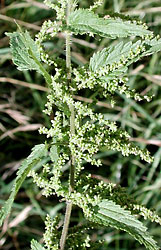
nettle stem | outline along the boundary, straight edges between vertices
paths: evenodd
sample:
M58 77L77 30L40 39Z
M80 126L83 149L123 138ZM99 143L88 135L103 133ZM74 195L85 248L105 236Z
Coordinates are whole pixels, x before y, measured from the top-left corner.
M65 246L66 239L68 231L70 220L72 208L72 203L71 201L67 201L64 223L61 237L60 242L60 250L64 250ZM67 76L68 84L71 84L71 44L70 46L71 40L71 33L67 31L66 36L66 60ZM75 168L75 160L73 155L71 155L70 175L69 184L69 193L73 192L74 188L74 184ZM70 120L70 132L71 136L75 134L75 115L74 106L71 104L69 107L71 113ZM72 0L69 0L67 6L67 11L66 22L68 26L68 18L70 14L72 6Z

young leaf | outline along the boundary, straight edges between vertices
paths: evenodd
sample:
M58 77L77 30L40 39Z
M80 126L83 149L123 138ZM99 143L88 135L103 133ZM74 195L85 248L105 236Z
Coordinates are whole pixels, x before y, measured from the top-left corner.
M95 14L91 11L84 9L80 9L73 12L72 12L69 18L69 23L68 28L72 31L76 33L85 34L83 33L88 33L100 35L100 36L109 38L114 39L118 37L138 36L142 37L146 36L150 36L153 34L152 32L147 30L145 26L133 22L129 20L123 20L120 18L111 18L111 17L107 19L101 18L99 18L99 16Z
M17 176L14 182L9 198L6 202L3 208L1 209L0 214L0 227L6 217L10 212L12 205L14 201L15 197L23 182L27 176L32 167L39 162L41 158L45 157L47 154L47 149L46 145L42 144L38 145L37 145L32 149L32 153L24 160L19 169L17 173Z
M103 201L99 203L97 207L95 207L94 214L92 218L91 217L92 221L93 221L97 223L102 224L105 226L109 226L113 227L117 229L123 230L127 232L131 235L142 244L144 244L147 249L152 250L159 250L159 249L152 237L148 234L147 229L144 225L133 216L132 216L130 212L124 209L119 205L115 204L113 201L109 200L103 200Z
M51 82L51 77L48 73L44 68L40 62L40 54L37 46L33 39L31 38L29 33L26 31L25 33L21 32L6 33L6 35L10 37L10 43L13 59L14 64L18 67L18 69L22 71L25 70L35 70L44 76L48 84L52 83Z
M34 250L44 250L46 249L42 247L40 243L39 243L35 240L33 239L31 242L31 249Z

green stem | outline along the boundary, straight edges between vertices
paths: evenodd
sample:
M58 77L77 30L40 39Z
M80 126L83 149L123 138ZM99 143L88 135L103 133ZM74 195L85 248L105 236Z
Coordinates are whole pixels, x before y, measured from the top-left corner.
M71 201L67 201L64 223L61 237L60 242L60 250L64 250L69 226L72 208L72 203ZM70 32L67 31L66 38L66 60L67 76L68 84L72 83L71 82L71 48L70 44L71 36ZM74 191L74 186L75 168L75 159L73 155L71 155L70 177L69 180L69 194ZM70 134L72 137L75 133L75 115L74 106L71 104L69 107L71 113L70 120ZM68 18L70 14L72 6L72 0L68 0L67 9L67 16L66 21L68 26Z
M70 219L71 216L72 204L71 202L67 202L66 210L65 215L64 223L61 237L60 242L60 250L64 250L66 239L68 231Z
M74 187L75 171L75 158L72 154L71 156L71 160L70 173L70 193L74 191ZM75 113L74 106L72 105L70 105L71 116L70 119L70 130L71 136L75 135Z
M29 53L30 53L33 59L36 63L38 66L40 70L40 71L44 77L49 88L50 89L52 89L51 82L52 84L52 79L50 75L43 66L38 60L33 53L31 49L30 49Z

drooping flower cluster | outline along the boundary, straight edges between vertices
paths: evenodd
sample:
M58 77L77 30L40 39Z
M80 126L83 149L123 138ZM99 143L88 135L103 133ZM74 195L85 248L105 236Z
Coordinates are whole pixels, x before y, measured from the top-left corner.
M59 32L61 32L62 28L61 24L59 24L55 21L48 20L44 22L39 33L36 36L36 43L39 49L40 54L41 58L42 61L50 66L53 64L55 65L54 61L52 59L49 55L49 54L45 52L43 44L46 40L50 40Z

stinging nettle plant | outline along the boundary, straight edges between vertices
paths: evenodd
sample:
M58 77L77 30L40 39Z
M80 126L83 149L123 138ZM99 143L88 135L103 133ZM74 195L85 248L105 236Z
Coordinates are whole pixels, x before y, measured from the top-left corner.
M148 232L146 227L137 219L138 215L155 222L161 224L161 219L158 215L139 204L126 194L124 189L113 183L107 183L91 177L90 173L85 172L85 164L101 166L101 160L94 157L104 146L107 150L120 151L124 157L131 154L140 156L142 160L150 163L152 158L147 150L142 150L130 142L128 133L117 126L114 122L105 119L102 113L96 113L94 106L99 99L106 98L114 105L115 94L120 93L139 101L144 99L149 101L151 97L139 95L136 91L129 88L127 74L128 66L143 57L148 56L161 50L161 39L153 34L143 23L115 13L111 16L100 17L94 11L102 4L103 0L98 0L88 9L79 9L77 1L69 0L62 0L58 1L44 0L45 4L56 11L56 21L45 21L35 40L32 39L27 31L23 32L19 26L19 32L7 33L10 39L13 61L19 70L35 70L45 78L49 90L48 99L44 112L49 116L53 111L53 107L57 108L50 128L43 127L39 129L40 134L46 134L48 140L44 144L36 145L26 160L21 164L10 195L0 213L0 222L1 226L6 216L10 213L12 204L19 189L27 176L32 177L34 183L43 190L42 194L48 197L56 194L62 201L66 202L66 209L63 226L60 226L61 214L52 219L48 214L45 222L44 247L35 240L31 241L31 249L35 250L80 249L99 249L103 242L92 242L88 233L91 229L99 228L99 226L110 227L125 231L150 250L160 249ZM71 49L72 35L88 34L90 37L95 35L111 39L135 37L131 42L118 42L118 43L95 53L90 60L89 64L80 67L74 67L71 62ZM55 60L46 52L43 43L53 38L58 32L64 32L66 36L66 61L60 58ZM69 227L71 213L73 204L80 207L83 212L85 219L81 224ZM91 89L93 104L83 103L76 100L72 97L84 89ZM50 66L56 70L54 75L49 74L47 70ZM64 177L63 172L69 170L69 181ZM48 156L48 164L42 165L42 159ZM37 171L35 167L39 162L41 170Z

